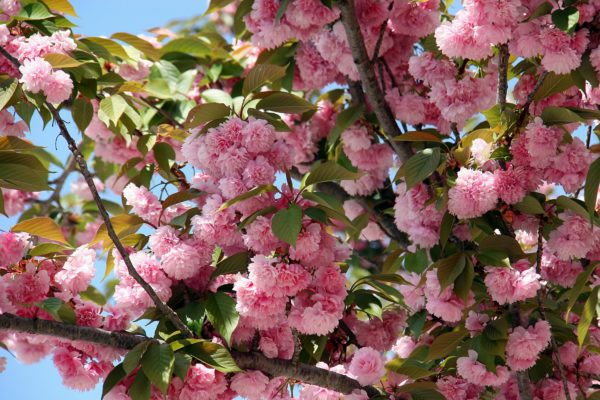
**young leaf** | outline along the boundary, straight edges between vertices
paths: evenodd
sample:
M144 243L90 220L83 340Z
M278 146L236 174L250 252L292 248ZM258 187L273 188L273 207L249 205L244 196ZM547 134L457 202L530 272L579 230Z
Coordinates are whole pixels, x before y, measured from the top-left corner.
M265 185L261 185L256 187L252 189L247 192L240 195L227 201L220 206L219 211L221 211L241 201L246 200L259 195L270 192L277 191L277 188L272 184L267 184Z
M75 99L71 108L72 117L80 132L84 132L93 118L93 105L87 99L79 98Z
M228 257L224 259L217 263L216 267L211 276L211 280L212 279L220 275L241 273L246 272L250 260L250 256L248 252L239 252Z
M204 123L215 120L228 117L230 115L231 111L230 107L224 104L218 103L207 103L205 104L197 105L189 111L184 125L186 129L192 129Z
M595 286L591 292L589 297L584 305L577 328L577 334L579 347L582 347L587 337L591 323L596 315L596 307L598 303L598 298L600 286Z
M10 78L5 80L0 83L0 110L4 109L4 107L8 104L16 90L18 86L18 81L14 78Z
M585 203L590 214L593 215L595 211L597 198L598 189L600 184L600 159L596 159L590 166L588 172L585 183L585 187L584 194Z
M68 241L66 240L60 227L49 217L37 217L20 222L12 228L12 231L17 232L26 232L39 237L50 240L69 245Z
M219 371L226 373L231 372L239 372L240 370L228 350L222 345L212 342L204 340L194 340L193 344L184 347L184 352L212 367Z
M160 55L160 51L154 47L151 43L135 35L129 33L123 32L116 32L111 37L115 39L120 40L124 42L137 49L143 53L149 58L153 60L158 59Z
M362 116L365 108L361 105L357 105L355 106L351 106L347 108L340 112L336 118L336 121L334 126L330 132L327 139L330 146L336 143L341 134L342 133Z
M433 360L443 358L445 357L454 351L462 340L469 332L465 330L459 330L457 331L449 332L441 335L434 339L434 340L429 347L429 351L427 357L428 360Z
M567 292L568 300L565 316L565 320L569 320L569 315L573 307L574 306L588 281L589 278L595 270L598 265L598 262L592 262L587 268L578 275L576 279L575 283L571 289Z
M102 399L120 382L124 379L127 375L123 368L122 363L116 365L107 376L104 381L102 389Z
M438 166L441 157L440 148L428 148L417 152L417 153L407 160L404 166L405 177L407 188L411 188L432 174Z
M334 161L329 161L319 164L311 170L304 182L304 187L323 182L343 180L355 180L361 177L362 173L350 171Z
M538 214L542 214L546 213L544 209L537 198L531 195L527 195L519 202L513 206L522 213L535 215Z
M209 292L207 296L204 304L208 318L211 323L219 333L226 343L230 344L231 336L237 325L239 320L239 315L236 309L236 303L230 296L223 292L217 292L215 293Z
M110 219L117 236L123 237L136 232L140 228L144 221L138 216L126 214L121 214ZM94 239L90 242L90 246L103 241L105 249L112 247L112 242L108 234L105 224L102 224L96 233Z
M4 151L0 153L0 187L28 191L41 191L49 189L48 183L48 169L41 163L37 157L29 154L23 154Z
M165 209L173 205L181 203L186 201L193 200L205 193L196 189L188 189L188 190L177 192L170 195L164 200L162 202L162 208Z
M557 93L566 91L566 90L574 85L571 75L569 74L558 75L550 71L534 96L534 101L538 101L545 98Z
M552 13L551 17L552 21L556 27L563 31L568 32L572 32L575 28L579 20L579 10L575 7L571 6L566 8L557 10Z
M169 344L165 343L153 344L146 350L141 359L141 363L143 372L150 380L163 394L167 392L174 366L174 354Z
M440 285L440 293L447 287L452 284L464 270L466 263L466 256L462 253L457 253L438 261L431 266L437 269L437 275Z
M276 92L260 100L256 107L257 108L282 113L301 114L307 111L315 110L316 106L302 98L290 93L282 92Z
M269 82L273 82L284 77L285 76L286 68L281 66L269 64L257 64L248 74L244 81L243 85L242 94L245 96Z
M99 105L98 118L107 125L111 122L115 125L125 111L128 105L124 99L119 95L113 95L104 98L100 101Z
M51 64L53 68L57 69L66 68L72 68L80 66L83 63L67 55L59 53L51 53L45 55L44 58L47 62Z
M272 219L272 231L274 235L283 241L293 246L295 246L297 239L302 227L302 210L297 204L292 204L286 209L282 209L275 214Z
M394 137L394 141L401 141L422 142L435 142L440 143L443 141L439 137L429 132L423 131L411 131L413 132L408 132L398 136Z
M142 370L138 370L135 378L132 384L128 389L128 393L132 400L149 400L151 392L151 386L150 382L147 377Z

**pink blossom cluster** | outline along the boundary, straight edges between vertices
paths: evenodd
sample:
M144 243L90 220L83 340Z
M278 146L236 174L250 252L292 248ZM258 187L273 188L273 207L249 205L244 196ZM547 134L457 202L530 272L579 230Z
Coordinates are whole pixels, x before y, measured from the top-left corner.
M440 379L436 382L436 386L439 392L448 400L476 400L480 398L480 394L484 391L484 387L476 383L472 383L464 379L452 376L447 376Z
M377 189L383 187L384 182L388 177L388 172L393 163L393 152L388 145L381 143L376 143L372 141L372 136L366 127L358 124L354 124L342 133L343 150L353 166L357 167L363 174L361 177L353 181L342 181L341 185L350 195L368 195Z
M569 211L559 215L564 223L552 231L549 237L547 245L547 250L555 254L559 260L567 261L572 258L582 258L593 251L600 243L600 230L596 227L592 227L588 219Z
M408 190L406 188L406 184L400 183L397 187L397 195L394 208L395 212L395 221L398 228L408 234L413 244L426 248L433 247L439 240L439 232L442 219L444 214L444 210L438 210L434 203L429 203L431 196L427 185L420 183Z
M507 382L510 376L510 374L507 368L503 366L497 366L495 373L488 370L485 365L478 361L477 360L478 354L473 350L468 350L468 357L461 357L457 359L457 373L469 383L474 385L498 387Z
M376 222L371 220L361 232L360 238L369 241L374 241L379 240L384 241L386 237L385 233L383 231ZM344 202L343 207L346 216L351 220L353 220L366 212L364 208L358 201L354 200L348 200Z
M533 366L537 360L541 351L549 345L551 336L550 325L547 321L541 320L534 325L525 328L520 326L513 329L509 336L506 346L507 363L513 371L520 371L525 370Z
M356 337L357 341L360 346L369 347L381 351L389 350L396 341L398 336L406 326L407 313L399 309L390 309L383 312L381 318L372 318L366 321L358 319L356 314L350 314L344 318L344 322L352 331Z
M132 206L132 212L140 217L154 226L158 226L164 222L168 223L174 217L186 211L189 208L182 204L177 204L163 209L161 202L156 195L143 186L137 186L133 183L129 183L123 190L123 195L126 200L127 205Z
M22 75L20 82L24 84L25 89L33 93L43 92L46 96L47 101L54 104L63 102L69 98L74 85L68 74L61 70L53 71L50 63L39 57L35 58L25 60L19 70Z
M537 118L528 125L526 131L514 140L511 150L513 155L513 165L526 167L529 172L527 175L531 181L527 186L538 185L541 179L562 185L567 192L574 192L582 185L590 165L596 157L589 152L584 143L578 138L574 138L569 142L563 142L564 132L559 128L545 126L541 119Z
M431 270L426 273L426 283L424 288L424 292L426 299L426 308L428 312L448 322L457 322L462 319L464 310L474 304L474 295L470 291L466 302L457 295L453 290L452 284L442 290L439 281L436 270Z
M514 0L468 0L463 2L464 9L460 10L451 22L445 22L436 29L435 34L437 43L443 53L449 57L460 57L478 60L492 56L492 45L505 43L511 39L515 28L521 16L520 10L521 2Z
M559 74L565 74L577 68L581 63L581 58L589 43L589 31L586 29L579 29L572 35L552 25L550 14L542 17L533 19L527 22L519 24L514 31L514 38L510 44L510 48L511 52L518 56L526 58L535 57L539 55L543 56L541 64L544 69ZM600 8L596 5L597 10Z
M30 236L26 233L19 233L7 232L5 233L0 233L0 254L2 254L2 258L0 260L0 269L7 269L10 265L18 263L24 256L26 251L30 246Z
M319 0L293 0L289 2L280 20L276 22L276 16L281 4L279 0L258 0L253 3L251 12L245 19L247 28L252 34L252 40L257 45L266 48L275 48L290 39L295 38L302 40L306 40L319 31L322 27L338 18L340 12L336 9L331 9L322 4Z
M22 138L29 129L25 121L20 120L16 122L13 115L7 110L2 110L0 113L0 136L14 136Z
M510 304L515 302L522 301L535 296L537 292L542 286L539 280L540 276L537 274L534 266L530 266L526 259L524 262L515 263L511 268L495 267L485 267L486 275L484 282L491 297L495 301L499 304Z

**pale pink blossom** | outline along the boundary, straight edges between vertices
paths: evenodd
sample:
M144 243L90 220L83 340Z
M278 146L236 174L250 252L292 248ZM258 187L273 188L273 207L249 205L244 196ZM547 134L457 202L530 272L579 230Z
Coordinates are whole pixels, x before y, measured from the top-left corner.
M376 350L369 347L362 347L355 352L348 368L348 371L350 375L356 378L361 385L369 385L375 383L384 375L385 371L383 359L382 355Z

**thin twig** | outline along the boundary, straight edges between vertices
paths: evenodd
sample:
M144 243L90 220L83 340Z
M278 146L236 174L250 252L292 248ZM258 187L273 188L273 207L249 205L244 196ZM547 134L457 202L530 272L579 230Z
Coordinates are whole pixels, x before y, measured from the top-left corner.
M394 116L379 86L375 72L372 66L364 43L364 39L355 13L354 0L341 0L337 3L341 13L341 20L347 36L349 45L363 85L365 93L382 128L386 135L391 139L402 134L397 124ZM407 160L412 154L411 150L409 145L390 140L390 144L393 148L401 161Z
M525 120L529 113L529 109L534 100L535 96L542 85L548 74L548 71L544 71L540 76L533 89L529 94L526 100L521 109L516 125L516 129L520 129L525 121Z
M65 184L68 177L71 173L75 171L76 164L74 156L69 156L66 164L62 174L55 180L51 183L55 184L55 187L50 197L42 202L41 201L40 214L46 214L49 210L53 202L56 202L60 209L62 209L60 202L60 194Z
M389 18L385 18L387 19L381 24L378 37L371 61L372 64L375 64L377 60L385 34L387 27ZM388 10L388 15L392 10L395 2L393 1L389 3Z
M50 103L46 101L45 104L51 113L59 128L60 134L66 141L69 149L73 155L76 162L91 192L107 230L109 236L123 260L127 268L128 272L150 297L156 306L174 325L185 337L193 337L191 330L186 326L175 312L159 298L157 294L152 287L141 276L137 271L130 259L127 251L121 242L111 222L110 217L102 201L87 165L85 158L77 146L76 142L70 134L64 121L55 107ZM20 67L19 61L11 55L0 45L0 53L8 59L18 68Z
M243 369L259 370L273 377L284 376L346 394L358 389L365 390L371 398L379 394L378 390L371 386L362 387L356 380L340 374L310 365L279 359L272 359L256 352L244 352L232 351L231 353L238 366ZM125 332L113 332L91 327L66 324L60 322L34 318L26 318L6 313L0 315L0 330L4 330L35 334L46 335L73 340L79 340L127 350L144 341L154 341L158 340Z

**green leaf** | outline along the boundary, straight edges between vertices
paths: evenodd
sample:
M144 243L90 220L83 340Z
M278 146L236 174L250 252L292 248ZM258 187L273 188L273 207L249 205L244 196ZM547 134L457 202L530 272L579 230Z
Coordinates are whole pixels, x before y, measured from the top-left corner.
M402 375L405 375L415 380L427 377L438 373L435 371L431 371L425 368L423 364L416 362L410 362L409 360L393 359L385 364L385 368L392 371Z
M578 115L578 114L567 108L561 107L553 107L549 106L544 108L541 117L544 122L544 124L549 125L574 123L581 123L585 122L585 119Z
M419 337L422 331L424 326L427 319L427 314L425 310L423 310L410 316L407 320L407 324L410 330L415 337Z
M224 373L241 371L237 365L229 352L224 346L210 341L199 339L185 339L170 343L173 348L182 348L184 353L188 354L206 364Z
M515 239L509 236L503 235L490 235L481 240L479 248L481 252L494 251L498 251L502 252L508 256L512 259L520 259L526 256L519 244Z
M229 106L219 103L207 103L205 104L197 105L189 111L184 125L186 129L192 129L204 123L211 121L228 117L232 111Z
M174 367L174 355L170 345L166 343L154 344L149 347L143 355L141 361L142 369L145 375L149 378L153 385L157 387L164 395L167 391L168 387Z
M29 251L29 255L34 256L39 256L57 253L61 253L74 249L70 246L66 246L58 244L52 243L41 243Z
M576 279L575 283L571 289L567 292L568 300L565 316L565 320L568 321L570 312L577 301L579 297L587 283L589 278L595 270L598 265L598 262L593 262L588 265L586 269L579 274Z
M361 177L362 173L350 171L334 161L330 160L316 165L309 173L304 182L304 187L323 182L343 180L355 180Z
M10 78L3 81L0 85L0 110L4 109L11 99L16 90L18 86L18 81L14 78Z
M246 200L259 195L272 192L277 191L277 188L272 184L268 184L264 185L261 185L254 188L243 194L229 200L224 203L220 206L219 211L221 211L241 201Z
M211 50L205 43L199 39L191 37L181 38L174 39L170 41L160 49L162 55L172 52L176 52L185 54L190 55L196 57L204 57L211 54Z
M207 89L201 93L201 97L208 103L219 103L223 104L227 106L232 106L233 100L230 94L222 90L216 89Z
M434 340L429 347L429 351L427 357L428 360L433 360L443 358L452 353L458 346L462 340L469 332L465 330L458 330L460 331L449 332L441 335L434 339Z
M138 344L128 352L124 358L122 363L122 367L126 374L131 373L140 363L143 356L148 348L152 342L148 341L145 341Z
M596 206L597 195L600 183L600 159L596 159L590 166L588 172L585 183L584 197L586 206L591 216L594 214Z
M45 299L43 302L35 303L38 307L48 312L55 320L69 324L76 324L76 315L74 311L70 306L60 299L54 297Z
M188 355L183 353L175 353L174 358L175 356L174 369L173 373L183 381L186 379L188 370L190 366L192 358Z
M120 382L127 376L127 373L124 371L122 362L114 367L104 380L102 390L102 399Z
M545 98L557 93L563 92L574 85L571 75L569 74L558 75L550 71L534 96L534 101L538 101Z
M467 258L465 267L461 273L454 282L454 286L453 290L457 295L460 298L466 303L468 302L469 294L474 280L475 274L474 266L470 259Z
M93 117L94 112L93 109L93 105L87 100L82 98L74 99L71 109L72 117L78 128L82 133L87 128Z
M545 2L541 4L531 13L531 14L527 19L527 21L549 14L552 11L553 7L549 2Z
M98 118L108 126L111 121L115 125L123 114L128 105L124 99L119 95L113 95L104 98L100 101L99 105Z
M166 172L170 172L172 166L175 160L176 156L175 152L172 147L172 146L165 142L155 143L155 145L153 148L153 152L156 160L161 170Z
M24 6L16 17L16 19L21 20L41 20L49 18L54 17L54 16L43 3L31 3Z
M51 53L45 55L44 58L47 62L51 64L54 69L71 68L77 67L83 64L81 62L67 55L59 53Z
M69 0L43 0L47 7L51 10L70 15L76 17L78 16L75 11L75 10Z
M275 19L275 23L276 25L280 23L281 18L282 18L284 13L287 8L289 1L290 0L281 0L280 5L277 11Z
M11 230L15 232L26 232L39 237L50 240L69 245L68 241L66 240L60 227L49 217L36 217L17 223Z
M137 49L147 56L149 59L154 60L158 59L160 55L160 50L155 48L152 44L145 40L135 35L129 33L123 32L117 32L112 35L111 38L123 41L124 42Z
M216 267L211 276L211 280L212 279L220 275L242 273L246 272L250 261L250 254L244 251L232 255L222 260L216 264Z
M575 28L579 20L580 15L578 9L575 7L571 6L566 8L557 10L552 13L551 17L553 22L555 26L563 31L568 32L572 32Z
M119 57L124 60L129 60L131 59L123 47L119 44L113 40L105 38L99 37L87 37L78 40L89 48L93 52L99 56L106 59L114 59L115 56Z
M600 286L595 286L591 292L589 297L584 305L577 328L577 334L579 346L582 347L587 337L591 323L596 315L596 307L598 303L598 297Z
M433 264L432 267L437 269L437 275L440 285L440 293L447 287L453 283L464 270L466 263L466 257L464 253L456 253Z
M316 106L304 99L290 93L282 92L276 92L260 100L256 106L256 108L282 113L301 114L307 111L315 110Z
M151 393L151 387L150 382L147 377L142 370L138 370L135 378L132 384L128 389L128 393L132 400L149 400Z
M361 105L355 105L347 108L342 111L337 115L335 124L328 136L328 142L330 146L334 145L337 141L342 133L359 119L360 119L364 112L364 107Z
M573 199L563 195L561 195L555 200L557 205L563 208L563 209L572 211L577 214L585 218L589 218L590 215L587 209L578 202Z
M444 248L452 232L453 227L456 220L455 216L454 216L448 212L446 212L443 217L441 222L440 231L440 238L439 242L443 249Z
M215 328L226 343L230 344L231 336L237 325L239 320L239 315L236 309L236 303L230 296L223 292L217 292L215 293L209 292L204 303L208 319Z
M540 202L537 198L531 195L526 195L520 202L514 205L515 208L522 213L534 215L539 214L545 214L545 211Z
M115 232L119 238L124 237L136 232L140 228L144 221L138 216L126 214L122 214L112 217L110 220ZM91 246L102 241L105 249L111 248L113 244L109 236L105 224L102 224L96 233L95 238L88 244Z
M281 209L272 217L272 231L274 235L283 241L293 246L295 246L297 239L302 227L302 210L297 204L290 204L287 209Z
M242 90L242 94L245 96L269 82L274 82L284 77L286 72L286 67L270 64L256 64L250 71L244 81Z
M162 202L162 208L165 209L173 205L177 204L197 198L205 193L194 188L174 193L170 195L164 200Z
M278 114L267 112L263 112L256 109L251 108L247 110L248 115L253 116L256 118L262 119L266 121L274 127L276 131L281 132L291 132L291 128L284 122Z
M107 302L106 298L102 292L92 285L89 285L85 291L79 293L80 297L84 300L91 301L99 305L104 306Z
M441 154L439 148L428 148L419 151L406 161L403 167L404 169L406 184L408 189L412 188L415 185L431 175L439 165Z
M0 187L11 189L16 189L26 191L41 191L49 189L48 182L48 170L35 156L28 154L22 154L5 151L0 151Z

